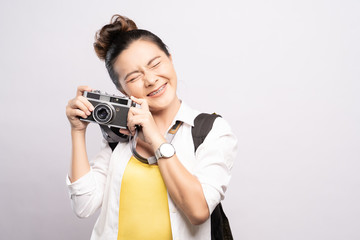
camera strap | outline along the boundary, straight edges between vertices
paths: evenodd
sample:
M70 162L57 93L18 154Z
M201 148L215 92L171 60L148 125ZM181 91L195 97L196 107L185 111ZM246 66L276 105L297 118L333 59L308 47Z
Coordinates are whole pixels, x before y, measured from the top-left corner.
M103 136L107 142L112 143L123 142L127 142L129 138L127 137L129 136L119 133L118 129L118 127L116 131L114 131L109 127L106 125L99 124ZM118 133L118 134L116 133L117 131Z
M157 160L155 156L150 156L152 157L146 158L142 157L138 152L137 154L136 147L137 141L136 141L138 134L139 129L136 129L134 136L130 136L130 140L129 138L130 143L130 147L133 154L136 159L146 164L156 164L157 162ZM177 122L171 127L166 136L166 141L170 144L175 136L175 135L182 124L184 122L179 121L175 121Z

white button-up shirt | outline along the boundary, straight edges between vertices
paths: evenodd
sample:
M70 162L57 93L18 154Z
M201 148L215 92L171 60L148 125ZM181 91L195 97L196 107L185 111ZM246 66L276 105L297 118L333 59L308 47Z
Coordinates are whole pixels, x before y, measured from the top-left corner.
M195 154L191 130L194 124L194 120L200 112L192 109L183 102L174 120L173 125L177 119L183 122L172 142L179 160L185 167L190 172L198 179L201 184L210 213L224 197L231 175L231 171L237 150L237 140L230 127L226 121L220 117L216 119L212 128L203 143L200 145ZM92 233L91 240L112 240L117 239L118 231L119 207L121 184L125 169L129 160L132 155L129 143L119 143L113 152L104 140L102 149L98 155L90 162L91 168L90 172L71 184L68 177L66 179L71 199L73 209L77 216L82 217L87 217L94 213L100 207L101 211ZM195 240L211 240L210 218L201 225L192 225L185 216L177 207L168 195L169 210L171 225L173 239ZM147 223L139 223L139 231L141 231L141 224Z

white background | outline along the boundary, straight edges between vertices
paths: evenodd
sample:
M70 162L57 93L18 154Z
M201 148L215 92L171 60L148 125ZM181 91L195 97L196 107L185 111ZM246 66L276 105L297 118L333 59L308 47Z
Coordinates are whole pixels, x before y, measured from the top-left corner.
M179 78L179 96L193 107L205 112L217 112L229 121L239 139L239 152L233 171L233 178L223 205L230 220L235 239L250 240L353 240L360 239L360 175L360 107L360 1L313 0L295 1L278 0L216 1L120 1L80 0L74 1L16 0L0 1L0 126L1 130L0 205L0 239L89 239L96 216L86 219L78 219L72 212L65 182L70 160L70 129L65 114L66 102L74 96L78 85L86 85L112 93L117 93L102 62L98 60L92 47L95 32L110 20L113 14L120 13L133 19L139 27L155 32L169 46ZM98 151L101 137L99 128L94 124L89 126L87 141L90 158Z

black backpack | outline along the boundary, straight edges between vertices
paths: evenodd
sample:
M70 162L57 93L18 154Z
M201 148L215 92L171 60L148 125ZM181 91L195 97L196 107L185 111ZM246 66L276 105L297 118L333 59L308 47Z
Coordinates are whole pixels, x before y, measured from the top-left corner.
M211 215L211 240L233 240L229 222L223 210L221 203L219 203L214 210ZM212 128L214 122L216 118L221 115L213 114L201 113L195 118L194 122L194 126L192 129L192 134L195 150L201 145ZM113 151L118 143L108 143ZM119 132L114 129L113 130L115 132Z

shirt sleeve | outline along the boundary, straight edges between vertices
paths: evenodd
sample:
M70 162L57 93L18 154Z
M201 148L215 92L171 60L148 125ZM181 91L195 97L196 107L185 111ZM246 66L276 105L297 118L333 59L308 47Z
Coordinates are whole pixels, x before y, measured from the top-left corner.
M195 168L194 174L198 179L202 186L203 192L209 208L210 214L220 202L220 201L224 199L226 190L228 186L231 176L231 171L237 152L237 137L233 134L229 125L223 118L219 117L214 122L212 129L208 134L203 143L198 148L195 154L197 164Z
M71 200L72 207L74 211L77 216L82 218L87 217L91 215L101 206L105 188L107 176L108 169L112 151L107 142L103 139L101 150L90 162L90 171L75 182L71 183L68 175L66 178L66 183L68 187L69 193Z

